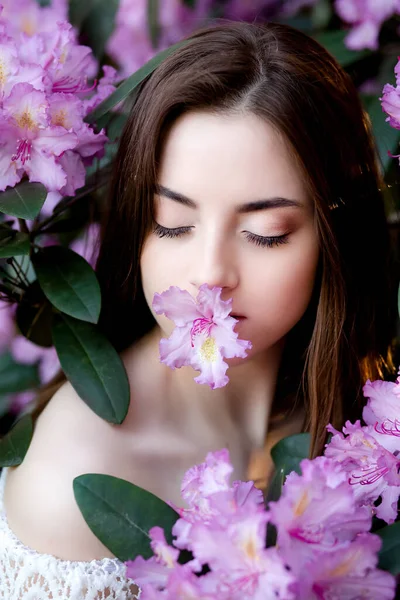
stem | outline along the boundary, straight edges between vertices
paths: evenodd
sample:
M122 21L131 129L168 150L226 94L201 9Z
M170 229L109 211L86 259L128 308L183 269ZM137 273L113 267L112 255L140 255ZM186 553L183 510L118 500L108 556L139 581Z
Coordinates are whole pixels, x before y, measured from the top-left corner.
M27 225L25 220L21 218L18 218L18 222L20 227L20 231L24 233L29 234L29 229Z
M97 190L105 185L106 176L109 174L110 169L106 169L105 168L106 172L101 174L105 176L100 181L87 188L79 194L71 198L64 203L61 207L57 208L53 211L53 214L39 224L32 230L31 234L33 238L42 233L46 233L44 228L53 223L57 218L60 215L72 206L77 202L89 194Z

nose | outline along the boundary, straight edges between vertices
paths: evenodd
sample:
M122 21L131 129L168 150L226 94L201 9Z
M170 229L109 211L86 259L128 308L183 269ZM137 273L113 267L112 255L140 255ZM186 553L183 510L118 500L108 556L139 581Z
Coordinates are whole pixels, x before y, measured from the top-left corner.
M221 287L224 293L220 295L225 300L228 296L230 291L236 288L239 282L239 271L234 252L225 244L217 243L208 244L196 258L195 263L191 265L190 269L191 273L190 284L195 287L197 291L202 284L207 283L210 288L215 287Z

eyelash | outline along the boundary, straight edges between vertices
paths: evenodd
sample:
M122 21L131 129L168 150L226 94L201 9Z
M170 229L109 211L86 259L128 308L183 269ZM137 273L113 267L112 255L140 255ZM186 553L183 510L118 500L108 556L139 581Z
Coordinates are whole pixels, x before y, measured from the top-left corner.
M246 231L246 239L257 246L270 248L276 246L287 243L288 241L288 233L281 236L274 236L268 237L260 236ZM164 227L156 223L153 231L158 237L163 238L161 237L175 238L180 237L190 232L191 227L181 227L172 229Z

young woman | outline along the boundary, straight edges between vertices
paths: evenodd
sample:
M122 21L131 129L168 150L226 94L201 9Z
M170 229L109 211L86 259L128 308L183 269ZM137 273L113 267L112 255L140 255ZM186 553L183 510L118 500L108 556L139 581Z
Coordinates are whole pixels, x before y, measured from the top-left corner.
M4 491L0 582L8 577L11 595L6 598L23 599L25 590L35 590L38 598L84 598L132 598L137 590L132 582L124 581L122 566L91 532L82 517L73 496L72 479L82 473L99 472L121 477L179 504L179 485L185 469L203 460L208 451L228 447L237 479L253 478L263 488L269 475L268 448L283 435L309 430L312 456L322 452L328 422L340 428L345 419L360 417L363 382L394 373L389 349L394 331L394 299L389 280L389 243L382 196L382 182L368 121L350 78L318 43L293 28L276 24L226 23L197 32L154 71L141 86L122 137L101 237L97 271L104 299L100 325L122 356L131 384L131 404L124 424L115 427L96 416L64 379L37 406L34 437L22 465L5 471L2 480ZM240 337L253 343L246 359L229 359L228 386L214 390L192 381L196 373L188 367L172 371L159 361L158 342L172 331L172 322L152 310L152 297L175 284L195 296L202 283L222 288L222 300L233 299L232 315L242 316L237 327Z

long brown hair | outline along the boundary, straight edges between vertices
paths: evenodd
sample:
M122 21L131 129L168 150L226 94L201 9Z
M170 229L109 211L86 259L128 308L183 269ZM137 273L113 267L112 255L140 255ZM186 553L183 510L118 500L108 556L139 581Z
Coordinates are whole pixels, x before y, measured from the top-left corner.
M250 112L266 120L286 137L292 150L293 158L303 171L310 196L314 200L316 224L320 241L320 262L313 297L304 316L288 335L279 375L273 412L282 412L297 402L305 406L304 430L311 432L311 456L322 452L328 421L340 427L345 419L359 417L362 400L361 388L366 378L377 379L393 372L390 349L394 334L395 302L390 282L390 248L382 194L383 183L378 164L369 121L350 77L327 51L310 37L288 26L273 23L259 24L220 22L195 33L145 80L133 105L121 140L102 228L99 255L96 269L102 290L103 306L99 325L119 352L149 332L155 323L145 300L141 283L139 261L144 241L153 225L153 202L162 145L171 123L185 111L208 110L219 113L238 111ZM39 401L35 414L40 414L51 393Z

